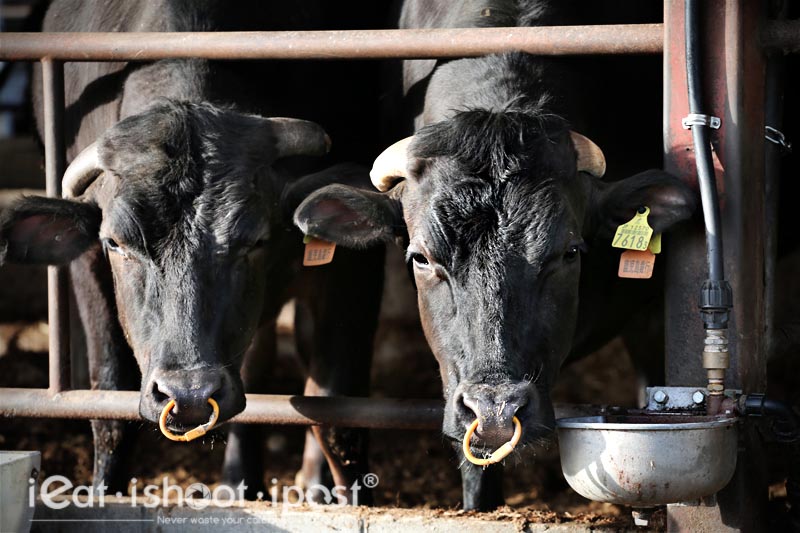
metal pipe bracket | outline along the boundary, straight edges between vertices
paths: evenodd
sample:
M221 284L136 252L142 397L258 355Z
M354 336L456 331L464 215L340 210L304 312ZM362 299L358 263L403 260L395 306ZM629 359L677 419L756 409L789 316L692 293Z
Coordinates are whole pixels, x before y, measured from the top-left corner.
M683 128L687 130L694 126L705 126L714 129L719 129L721 125L721 118L703 114L691 113L681 120Z

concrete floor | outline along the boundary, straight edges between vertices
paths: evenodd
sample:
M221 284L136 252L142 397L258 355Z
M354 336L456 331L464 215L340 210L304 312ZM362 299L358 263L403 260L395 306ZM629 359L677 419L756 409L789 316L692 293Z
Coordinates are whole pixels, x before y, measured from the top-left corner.
M107 498L104 508L81 508L71 505L61 510L50 509L41 504L37 506L31 531L40 532L78 531L88 533L112 531L119 533L204 531L259 532L284 532L288 531L402 533L412 531L468 533L501 533L532 532L573 533L622 531L618 529L579 523L532 523L513 511L482 516L456 511L407 510L380 508L356 508L302 507L288 508L272 507L269 503L247 502L233 507L196 509L184 506L162 506L151 508L132 506L130 498ZM648 531L643 527L635 531Z

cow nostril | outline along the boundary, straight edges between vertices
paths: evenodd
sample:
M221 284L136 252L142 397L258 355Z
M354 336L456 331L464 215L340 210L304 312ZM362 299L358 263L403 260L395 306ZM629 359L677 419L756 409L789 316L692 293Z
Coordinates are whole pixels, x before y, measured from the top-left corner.
M462 394L459 400L460 406L462 411L466 418L468 418L470 422L476 418L481 419L481 410L478 401L471 397L466 394Z
M153 397L157 404L160 404L169 400L171 397L160 390L157 382L153 382L152 393Z
M224 395L226 388L224 380L220 380L219 382L209 395L209 398L213 398L217 401L220 401Z
M512 406L513 410L512 410L511 414L522 420L525 408L529 402L528 396L519 400L521 401L515 402Z

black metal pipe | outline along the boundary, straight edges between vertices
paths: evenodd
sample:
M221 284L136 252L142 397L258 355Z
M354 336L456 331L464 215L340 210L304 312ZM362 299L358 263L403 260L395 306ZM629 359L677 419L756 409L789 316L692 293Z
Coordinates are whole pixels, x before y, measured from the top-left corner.
M777 440L788 447L788 458L786 488L788 501L790 505L789 518L793 531L800 531L800 418L790 406L785 403L768 398L763 394L749 394L739 399L740 412L747 416L762 417L769 420L769 428Z
M691 127L695 151L696 166L701 197L706 236L707 250L708 278L701 287L700 306L705 329L726 330L732 305L732 291L730 285L725 279L724 270L721 219L711 148L708 124L693 123ZM689 107L691 114L704 116L702 102L700 4L700 0L686 0L685 12L686 63Z
M707 244L708 278L712 281L722 281L724 277L723 252L721 229L721 220L715 176L710 147L709 129L707 125L694 124L692 128L698 177L704 217ZM699 10L701 2L697 0L687 0L685 6L686 63L689 107L691 114L703 114L701 70L701 34Z
M788 516L793 531L800 532L800 419L792 409L785 403L762 397L758 407L761 414L770 419L770 429L780 442L785 444L788 448L786 489L787 499L790 505Z
M752 393L741 397L739 401L740 409L745 415L749 416L769 418L772 423L771 429L780 442L800 442L800 419L790 406L782 402L768 398L763 394Z

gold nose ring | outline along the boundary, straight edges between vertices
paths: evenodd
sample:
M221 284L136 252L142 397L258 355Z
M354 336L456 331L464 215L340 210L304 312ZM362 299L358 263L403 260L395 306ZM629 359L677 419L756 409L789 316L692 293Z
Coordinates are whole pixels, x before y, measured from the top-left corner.
M499 462L509 455L520 441L522 432L521 423L515 415L512 419L515 427L513 436L510 440L502 445L488 457L481 459L474 456L471 451L470 441L479 424L479 419L474 420L466 432L463 442L463 452L467 460L476 465L481 466L485 466Z
M213 412L208 422L188 431L182 435L172 433L166 426L166 422L168 415L172 408L176 405L176 401L172 399L168 402L162 411L159 420L159 427L163 435L172 441L185 442L191 441L207 433L217 422L219 415L219 407L217 403L213 398L209 398L208 403L212 406Z

